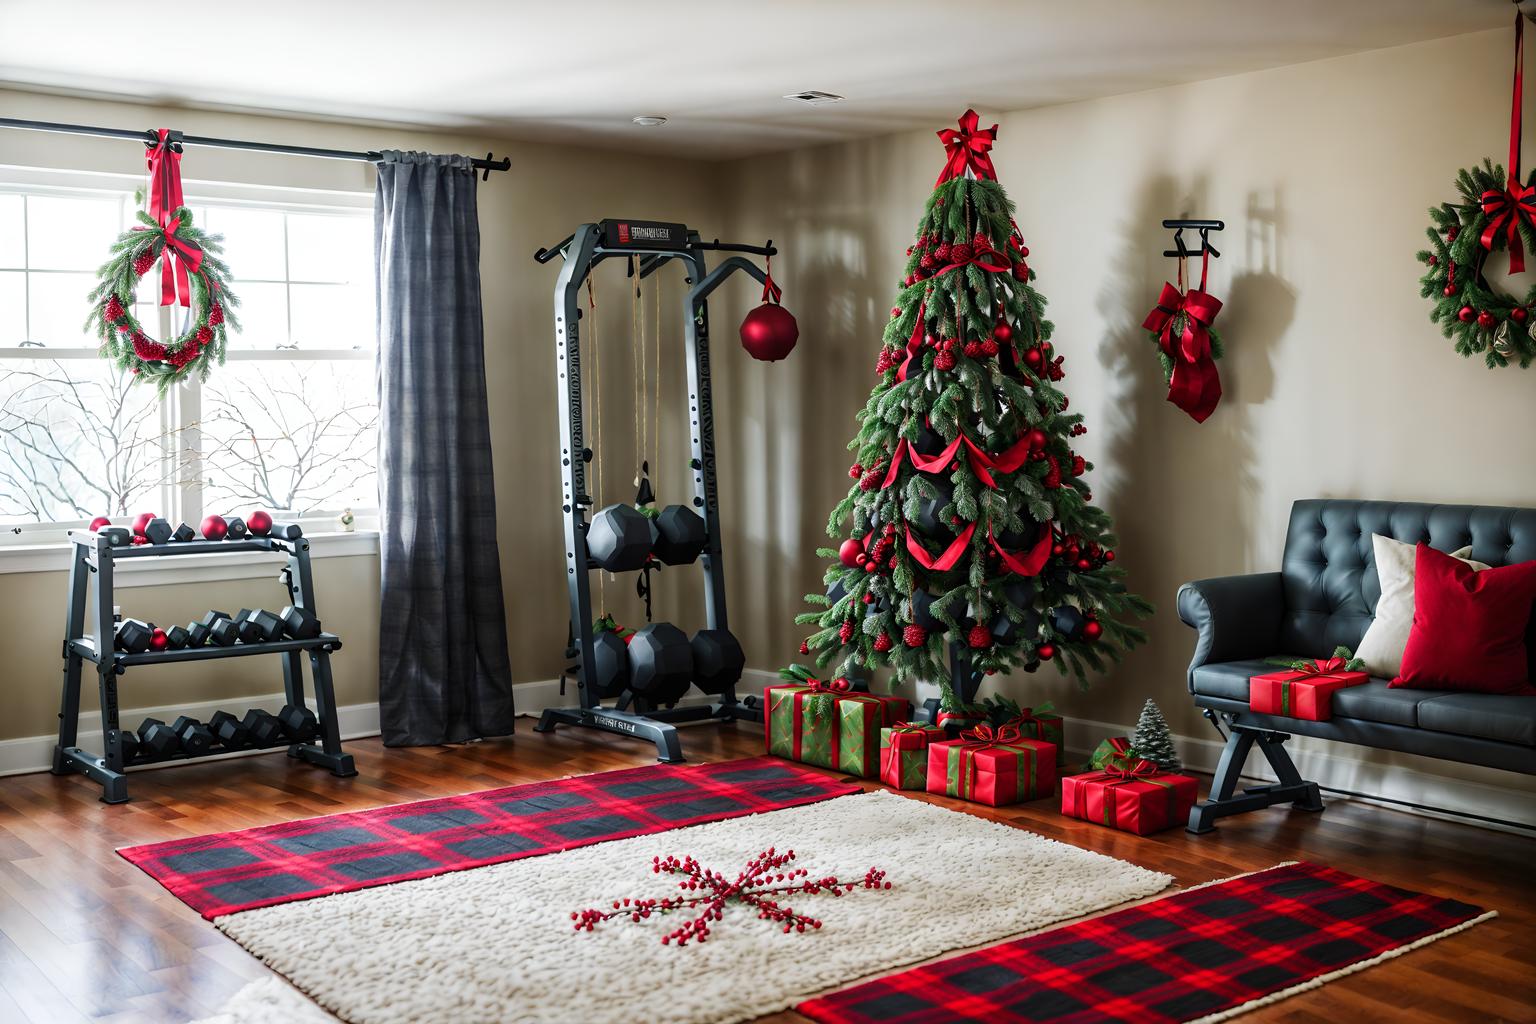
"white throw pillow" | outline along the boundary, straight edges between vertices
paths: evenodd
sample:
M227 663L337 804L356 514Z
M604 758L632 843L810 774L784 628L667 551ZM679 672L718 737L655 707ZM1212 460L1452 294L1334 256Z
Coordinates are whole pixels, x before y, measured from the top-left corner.
M1372 538L1375 563L1381 590L1373 622L1362 639L1355 653L1371 676L1392 679L1400 674L1403 654L1413 621L1416 545L1373 533ZM1449 553L1454 557L1468 563L1477 571L1489 568L1486 564L1470 559L1471 546Z

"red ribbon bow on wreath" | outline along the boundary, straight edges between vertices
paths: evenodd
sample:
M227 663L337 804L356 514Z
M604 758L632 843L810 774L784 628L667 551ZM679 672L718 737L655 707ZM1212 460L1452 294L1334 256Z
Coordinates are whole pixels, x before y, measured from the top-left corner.
M1525 270L1524 253L1520 230L1522 221L1529 229L1536 229L1536 187L1522 185L1520 178L1523 76L1523 14L1517 11L1516 26L1515 60L1512 93L1509 155L1505 190L1488 189L1481 194L1481 206L1489 221L1479 239L1483 248L1491 252L1500 234L1504 235L1509 253L1509 273L1521 273Z
M996 180L996 173L988 153L994 144L998 127L995 123L990 129L979 129L979 115L969 108L958 120L959 130L949 128L938 131L937 135L944 144L948 155L947 162L934 187L956 177L963 176L968 168L973 171L978 179Z
M161 257L161 306L169 306L178 302L185 307L191 306L189 271L198 272L203 258L203 251L195 244L177 237L180 221L175 213L185 205L179 166L182 154L172 147L169 129L157 129L157 142L147 145L147 164L150 177L149 198L149 212L159 226L163 237Z
M1190 415L1197 422L1203 422L1214 411L1222 395L1221 384L1212 353L1210 330L1216 316L1222 308L1222 302L1205 291L1209 259L1208 249L1203 258L1200 288L1184 291L1184 264L1181 256L1178 286L1165 282L1158 302L1141 325L1156 334L1161 349L1174 363L1167 399ZM1180 328L1177 339L1174 334L1176 325Z

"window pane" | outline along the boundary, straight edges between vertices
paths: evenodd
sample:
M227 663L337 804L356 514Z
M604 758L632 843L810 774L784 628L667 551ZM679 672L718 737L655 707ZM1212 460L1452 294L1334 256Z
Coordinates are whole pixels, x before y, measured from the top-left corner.
M85 299L97 283L94 274L60 273L34 273L28 275L29 305L29 339L52 348L71 347L96 347L100 340L84 326L91 309Z
M122 230L122 201L116 197L62 197L33 195L27 198L28 259L30 269L94 271L105 259L110 247Z
M375 314L372 289L345 285L293 284L290 289L293 339L303 350L340 349L373 351L375 345Z
M230 514L257 507L297 515L339 512L343 508L371 508L377 505L375 466L377 415L373 363L364 360L283 362L235 360L210 377L202 398L205 472L204 510Z
M348 283L371 286L373 275L372 244L372 221L370 217L349 215L288 214L289 276L296 281Z
M157 395L153 386L138 385L103 359L0 359L0 523L26 523L79 520L103 514L117 518L144 511L160 511L161 485L170 465L164 454Z
M229 286L240 301L237 314L241 322L241 331L231 334L231 348L272 350L289 343L286 287L281 284L253 283L236 281Z
M23 208L25 200L23 196L18 194L0 194L0 268L8 268L19 269L24 267L25 248Z
M224 236L222 260L229 266L233 279L281 280L285 277L283 215L281 211L208 206L202 225L208 230Z
M26 339L26 307L25 303L26 275L20 271L0 272L0 346L14 347Z

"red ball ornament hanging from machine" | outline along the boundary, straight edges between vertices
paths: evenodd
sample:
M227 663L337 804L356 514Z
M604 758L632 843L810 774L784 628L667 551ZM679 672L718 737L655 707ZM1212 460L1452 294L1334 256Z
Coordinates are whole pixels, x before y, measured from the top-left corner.
M772 280L770 259L763 292L762 304L748 313L741 324L739 333L742 345L753 358L764 361L776 361L784 358L793 350L798 339L798 327L794 317L779 304L783 290Z

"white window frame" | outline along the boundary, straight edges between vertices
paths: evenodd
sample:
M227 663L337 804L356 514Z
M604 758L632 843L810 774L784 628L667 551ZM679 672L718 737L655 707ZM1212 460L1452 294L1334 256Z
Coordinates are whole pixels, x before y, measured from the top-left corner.
M372 193L288 188L185 179L187 206L249 207L293 213L345 215L372 208ZM203 386L195 378L175 388L160 405L161 426L168 432L179 429L181 447L192 449L191 472L162 482L159 504L174 521L201 522L204 481L199 430ZM273 571L272 557L258 551L212 559L173 557L125 561L119 586L158 585L205 579L263 578ZM132 194L145 180L134 175L46 170L0 165L0 193L73 196L105 194L122 198L126 221L131 218ZM0 573L44 571L67 568L67 531L87 527L89 520L0 527ZM353 531L341 531L332 511L299 519L316 557L378 553L377 508L357 508ZM225 355L228 363L275 361L373 361L373 349L239 349L232 344ZM100 359L95 347L41 348L33 346L0 346L0 359ZM283 279L248 279L253 282L294 285L334 283L293 280L287 274L287 245ZM172 308L158 308L159 337L171 333Z

